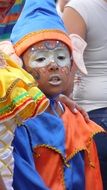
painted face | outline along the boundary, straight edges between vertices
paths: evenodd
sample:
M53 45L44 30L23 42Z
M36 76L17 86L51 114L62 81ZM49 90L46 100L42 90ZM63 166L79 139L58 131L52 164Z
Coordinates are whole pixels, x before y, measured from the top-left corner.
M32 74L34 78L38 81L38 85L39 87L47 96L51 96L63 93L67 87L68 81L70 80L71 60L70 54L68 49L66 45L61 42L53 40L49 41L45 41L37 43L39 44L34 45L26 51L23 55L23 59L25 67L26 70Z
M43 42L39 44L38 45L37 47L33 46L30 50L30 55L28 65L33 68L38 67L38 68L48 66L50 63L55 62L58 66L62 67L69 66L71 65L70 54L67 47L62 43L58 41L45 41L47 42Z

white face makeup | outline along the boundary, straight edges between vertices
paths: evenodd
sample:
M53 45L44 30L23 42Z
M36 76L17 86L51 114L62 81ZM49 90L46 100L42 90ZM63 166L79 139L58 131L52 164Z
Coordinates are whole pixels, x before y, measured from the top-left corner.
M61 67L70 66L71 64L71 59L69 51L67 47L61 42L57 41L53 43L53 41L48 41L50 42L42 42L40 46L37 47L33 46L30 51L30 53L28 65L32 68L36 68L45 67L54 62L59 66Z

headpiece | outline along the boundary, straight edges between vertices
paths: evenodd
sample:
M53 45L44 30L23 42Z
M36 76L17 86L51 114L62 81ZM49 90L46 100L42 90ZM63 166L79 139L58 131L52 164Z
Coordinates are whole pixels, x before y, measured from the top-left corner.
M18 20L13 29L11 36L11 40L14 45L15 50L17 55L20 56L31 46L36 43L46 40L57 40L62 42L66 44L70 50L71 54L73 54L73 50L77 50L74 52L78 53L78 49L77 51L78 46L74 47L73 48L74 44L72 42L72 38L75 39L75 35L71 35L71 39L69 36L64 26L64 24L62 20L58 14L56 8L55 0L26 0L24 7L20 16ZM83 59L83 55L81 54L81 60L79 60L80 56L77 55L77 57L76 62L74 59L74 61L77 66L82 72L86 74L87 72L84 63ZM82 51L83 52L84 47L84 43L81 51L79 49L79 55ZM75 45L78 42L76 41ZM76 38L77 40L77 36L76 34ZM81 45L83 41L84 40L82 40ZM80 42L80 37L79 40ZM75 41L74 39L73 42Z

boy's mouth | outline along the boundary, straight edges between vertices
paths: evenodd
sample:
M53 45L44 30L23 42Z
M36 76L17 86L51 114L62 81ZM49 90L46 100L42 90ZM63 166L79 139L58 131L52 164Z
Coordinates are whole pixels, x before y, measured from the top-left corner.
M56 86L61 84L62 82L61 77L60 79L59 75L51 75L49 79L49 84Z

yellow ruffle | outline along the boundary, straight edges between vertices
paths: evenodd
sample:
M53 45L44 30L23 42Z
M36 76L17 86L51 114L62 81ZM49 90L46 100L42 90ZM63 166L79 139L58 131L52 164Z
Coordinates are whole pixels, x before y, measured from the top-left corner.
M4 67L0 68L0 122L3 122L7 120L16 116L22 120L22 121L37 114L39 114L45 110L49 104L49 101L43 93L37 88L37 84L33 77L23 69L14 63L14 61L10 59L10 57L6 55L3 55L5 60L6 60L7 65Z

